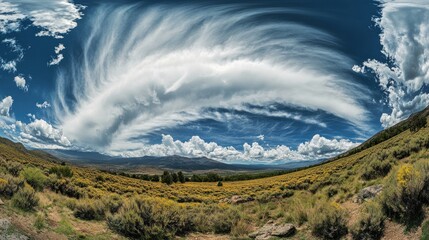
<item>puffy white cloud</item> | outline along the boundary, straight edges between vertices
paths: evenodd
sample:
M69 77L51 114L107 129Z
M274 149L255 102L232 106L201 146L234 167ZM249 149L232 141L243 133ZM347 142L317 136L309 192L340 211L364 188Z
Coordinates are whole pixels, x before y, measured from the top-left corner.
M10 115L10 110L12 106L13 102L13 98L11 96L7 96L2 100L0 102L0 116L4 116L9 117Z
M144 9L126 6L113 8L102 7L87 20L91 24L90 34L82 40L82 62L72 64L69 72L60 71L57 79L58 89L53 107L57 121L69 139L85 146L90 145L99 151L123 152L143 148L143 141L134 141L159 130L205 119L224 121L212 109L224 109L228 110L243 109L252 114L266 116L277 116L306 122L312 118L277 110L269 111L246 107L247 105L266 106L277 104L313 111L321 110L341 118L358 127L364 128L368 126L365 122L368 116L363 103L370 100L366 90L360 85L350 80L351 59L323 45L337 45L336 39L327 33L311 27L290 22L279 23L266 21L254 22L252 17L273 13L266 9L259 10L231 11L230 7L210 9L186 6L174 8L151 7ZM313 124L327 125L316 119ZM294 10L275 9L281 13ZM69 102L69 93L76 102ZM328 44L311 44L316 42L324 42ZM234 112L230 118L239 117ZM124 35L128 38L111 37Z
M14 79L15 82L17 87L25 91L28 91L28 84L27 86L26 81L24 77L22 76L15 76Z
M264 141L265 137L264 135L258 135L257 138L258 139L261 141Z
M331 140L323 137L316 133L310 141L302 143L298 146L298 153L305 156L312 158L317 158L317 156L321 156L332 157L344 152L352 148L357 146L358 144L346 139L339 139L341 140L333 139Z
M62 131L56 128L42 119L35 119L28 124L18 121L14 124L20 129L19 137L18 139L22 142L33 147L35 146L45 148L52 148L53 146L62 147L71 147L71 142L63 135Z
M183 142L178 140L174 140L172 136L168 135L162 135L162 144L146 145L138 150L127 152L109 152L113 155L119 154L126 157L148 156L163 156L178 155L188 157L206 157L227 162L241 162L246 161L272 163L280 163L294 161L300 161L322 159L329 158L346 151L358 145L348 140L327 139L319 135L315 135L310 141L300 144L297 150L293 150L286 146L282 145L266 149L254 141L252 144L244 143L242 152L233 147L223 147L214 142L207 142L195 135L188 141Z
M16 31L20 31L24 20L30 20L33 25L41 29L37 36L51 36L57 38L62 38L62 36L77 26L76 21L81 18L84 7L69 0L40 0L36 1L30 0L0 0L0 32L6 33Z
M55 50L54 50L57 55L56 57L51 60L51 61L47 64L51 66L54 65L58 65L64 58L63 54L59 53L66 48L65 47L64 45L60 43L56 48L55 46Z
M42 109L51 107L50 103L46 101L42 102L44 103L36 103L36 107Z
M375 72L379 81L381 88L388 94L388 105L392 110L391 114L383 113L380 120L384 128L391 126L407 117L412 113L421 109L429 105L429 95L421 90L429 85L429 4L427 1L409 0L381 0L382 8L381 17L375 21L381 29L380 41L383 48L382 52L390 61L387 63L383 63L376 60L369 60L364 63L364 67Z

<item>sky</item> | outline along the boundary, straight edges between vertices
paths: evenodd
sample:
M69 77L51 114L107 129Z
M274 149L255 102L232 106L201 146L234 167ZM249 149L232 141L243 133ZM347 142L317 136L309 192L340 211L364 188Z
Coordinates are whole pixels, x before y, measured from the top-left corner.
M228 163L280 163L330 158L354 147L379 131L393 125L429 105L429 0L308 0L244 1L124 1L18 0L0 0L0 135L34 149L59 149L97 152L113 156L129 157L178 155L188 157L206 157Z

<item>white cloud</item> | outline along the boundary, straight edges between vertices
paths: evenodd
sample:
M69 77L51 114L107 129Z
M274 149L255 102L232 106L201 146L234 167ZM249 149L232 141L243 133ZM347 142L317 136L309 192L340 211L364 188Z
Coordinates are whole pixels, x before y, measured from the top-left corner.
M17 70L17 65L24 57L24 51L21 45L20 46L14 38L7 38L2 40L2 43L9 47L11 49L11 53L15 54L14 58L10 59L5 59L2 57L0 57L0 68L6 71L12 72L16 72Z
M51 107L50 103L46 101L42 102L44 103L36 103L36 107L41 109L46 108L47 108Z
M379 81L380 87L388 94L388 105L392 110L391 114L383 113L380 120L384 128L391 126L407 117L412 113L421 109L429 105L429 94L422 92L423 87L428 87L429 83L429 4L427 1L408 0L386 0L380 1L382 5L381 17L376 20L377 24L381 29L380 41L383 48L382 52L390 61L387 63L383 63L376 60L367 60L363 66L375 72Z
M7 33L9 32L20 31L24 20L28 20L31 21L32 25L41 29L37 36L51 36L57 38L62 38L62 36L77 26L76 21L81 18L84 7L78 4L74 4L68 0L40 0L36 1L30 0L0 0L0 32Z
M309 142L301 143L298 147L298 153L305 156L312 158L317 158L317 156L321 156L332 157L344 152L352 148L357 146L358 144L346 139L339 139L341 140L333 139L331 140L323 137L316 133Z
M63 54L58 54L55 59L54 57L48 64L48 65L52 66L53 65L58 65L64 58Z
M54 59L53 57L52 60L47 64L51 66L54 65L58 65L64 58L63 54L59 53L66 48L65 47L64 45L60 43L56 48L55 46L55 50L54 50L57 55Z
M178 155L188 157L206 157L222 161L229 162L251 161L253 162L280 163L284 162L312 160L330 158L357 146L357 144L347 140L327 139L316 134L310 141L300 144L297 150L293 150L286 146L282 145L267 149L255 142L251 144L243 143L243 150L241 151L233 147L223 147L214 142L206 142L198 136L193 136L190 140L185 142L174 140L172 136L168 135L162 135L162 144L147 145L138 150L129 152L120 152L119 154L129 157L144 156L163 156ZM114 155L119 153L112 152Z
M57 79L58 89L53 107L57 121L69 139L85 146L92 145L98 151L122 151L137 150L143 147L142 138L155 131L204 119L220 119L211 109L245 109L250 113L265 116L275 115L296 120L307 121L310 117L287 113L279 110L265 111L255 108L245 108L248 104L263 106L278 104L314 111L321 110L341 118L362 129L368 126L365 122L368 118L363 102L370 101L368 91L350 79L352 75L340 75L350 71L351 60L342 54L315 42L324 42L330 45L336 45L336 39L328 34L308 26L287 22L281 24L262 21L255 24L253 17L278 11L283 12L294 11L290 9L233 11L228 8L195 8L187 6L168 9L151 7L145 10L126 6L114 8L100 8L88 21L91 25L90 34L83 39L82 63L73 63L69 72L60 71ZM72 94L75 102L66 101L66 94ZM316 119L313 124L327 125ZM111 37L125 34L127 38ZM252 27L246 27L246 22L252 23Z
M62 131L56 128L42 119L35 119L30 124L26 124L18 120L15 124L20 130L19 136L18 140L31 146L34 147L34 146L46 148L52 148L53 146L62 147L71 147L71 142L63 135Z
M60 43L56 48L55 46L55 50L54 50L56 54L59 54L63 49L64 51L65 47L64 45Z
M352 68L353 71L357 73L364 73L365 71L364 67L361 67L357 65L354 65Z
M264 141L265 137L264 135L258 135L257 138L258 139L261 141Z
M14 79L15 82L17 87L25 91L28 91L28 84L27 86L26 81L24 77L20 76L15 76Z
M9 97L5 97L1 102L0 100L0 116L4 116L9 117L10 115L10 110L12 106L13 102L13 98L11 96L7 96Z

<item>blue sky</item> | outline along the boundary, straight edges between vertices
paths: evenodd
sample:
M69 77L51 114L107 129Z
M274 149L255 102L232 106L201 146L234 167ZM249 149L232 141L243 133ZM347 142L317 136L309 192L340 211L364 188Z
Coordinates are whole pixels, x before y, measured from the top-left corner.
M394 124L429 104L427 91L429 82L428 65L429 28L425 24L429 18L428 2L411 0L354 1L350 0L250 1L93 1L45 0L41 1L21 0L16 1L0 0L0 129L0 134L32 148L46 148L94 151L117 156L171 155L204 156L227 162L248 162L275 163L326 158L350 149L382 129Z

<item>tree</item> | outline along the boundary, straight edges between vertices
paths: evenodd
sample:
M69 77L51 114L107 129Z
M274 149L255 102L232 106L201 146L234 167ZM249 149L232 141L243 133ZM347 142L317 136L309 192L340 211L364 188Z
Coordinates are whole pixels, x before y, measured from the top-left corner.
M185 178L184 174L180 171L179 171L177 175L178 175L178 179L180 183L184 183L186 179Z
M179 181L178 176L174 171L172 174L171 172L172 180L175 184L176 183Z
M150 181L155 182L159 182L159 176L157 175L153 175L151 176L150 177Z
M173 182L171 174L167 171L164 171L163 175L161 177L161 182L167 184L167 185L171 185Z
M223 185L222 181L218 181L217 185L218 187L222 187Z

